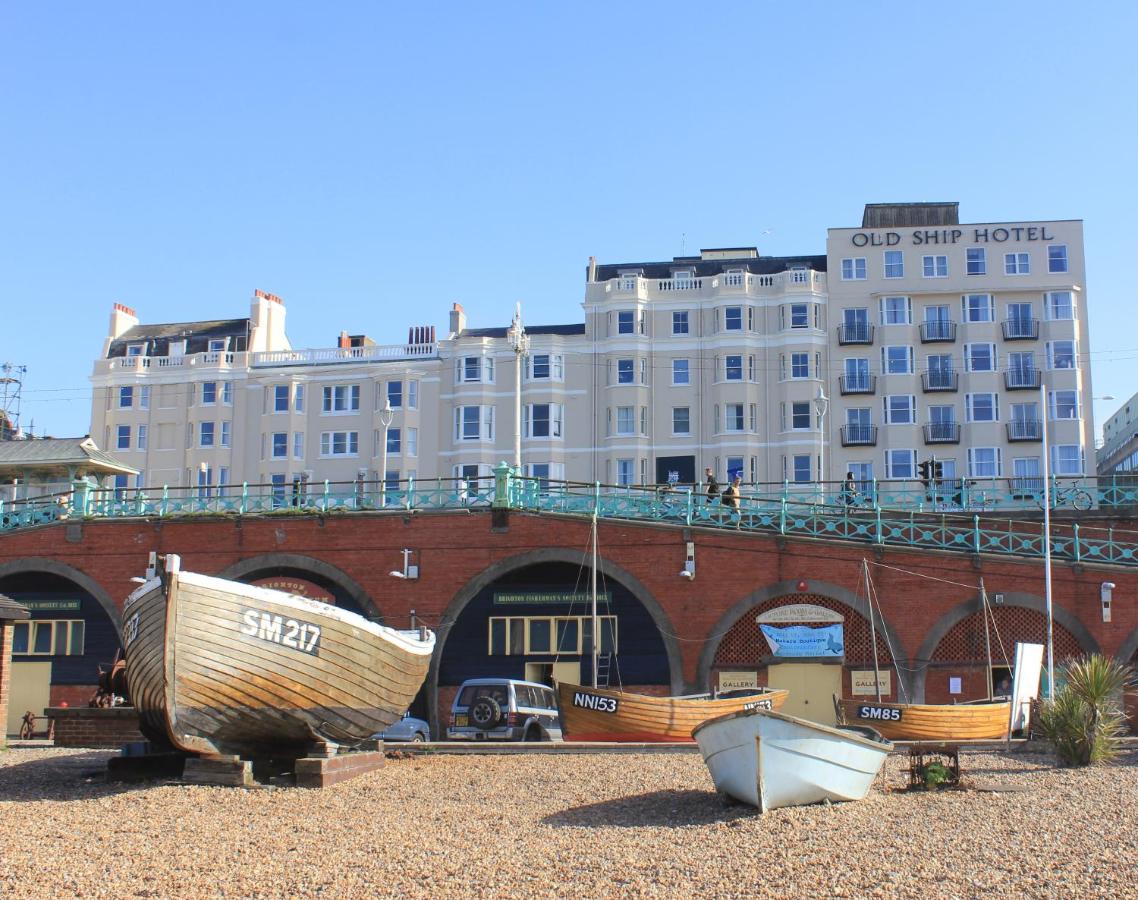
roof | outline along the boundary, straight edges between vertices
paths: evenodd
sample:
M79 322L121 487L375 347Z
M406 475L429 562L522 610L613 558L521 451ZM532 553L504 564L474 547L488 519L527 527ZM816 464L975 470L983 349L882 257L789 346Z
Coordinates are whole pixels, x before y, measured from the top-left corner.
M827 271L827 259L825 255L808 255L783 257L761 256L747 256L736 258L675 257L670 261L621 263L598 265L596 271L596 281L605 281L619 276L624 273L637 272L643 277L665 279L671 278L676 270L693 271L696 277L706 277L719 274L730 269L743 269L752 274L775 274L797 267L804 267L819 271Z
M77 474L138 474L136 470L107 452L100 450L89 436L77 438L56 438L0 441L0 473L18 471L41 471L53 469L61 470L74 468Z
M170 342L185 339L187 344L185 353L189 354L207 351L209 339L231 338L227 349L234 352L245 351L251 323L250 318L211 320L134 326L112 341L107 354L108 358L125 356L128 344L148 343L145 356L168 356Z
M0 594L0 621L7 620L27 619L31 617L27 608L21 604L5 595Z
M920 203L897 203L865 204L861 228L878 228L937 226L959 225L959 202L922 202Z
M524 326L525 333L530 336L539 335L585 335L585 323L575 323L573 324L542 326ZM505 327L497 328L465 329L461 332L461 337L494 338L505 338L509 329Z

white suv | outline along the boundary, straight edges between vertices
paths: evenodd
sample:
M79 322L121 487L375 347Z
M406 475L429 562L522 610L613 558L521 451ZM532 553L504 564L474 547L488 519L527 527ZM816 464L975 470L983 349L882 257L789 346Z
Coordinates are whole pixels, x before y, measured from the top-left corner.
M450 725L447 730L447 739L547 741L563 740L555 692L546 685L513 679L497 678L480 678L464 681L455 696L452 706Z

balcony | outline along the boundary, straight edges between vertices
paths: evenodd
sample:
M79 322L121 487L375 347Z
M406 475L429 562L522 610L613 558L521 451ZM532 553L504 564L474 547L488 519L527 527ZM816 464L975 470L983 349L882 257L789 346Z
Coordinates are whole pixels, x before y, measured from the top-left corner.
M1008 442L1035 441L1042 441L1043 426L1041 420L1014 420L1006 424Z
M955 342L957 333L957 323L950 321L929 321L920 324L920 338L922 343Z
M921 374L923 392L954 392L958 390L959 384L959 373L951 370L937 370L926 371Z
M268 351L250 353L252 367L275 367L308 366L422 359L434 359L438 357L438 344L432 341L397 345L373 345L358 347Z
M860 374L856 375L841 375L838 380L841 395L854 394L870 394L875 392L876 386L876 376L869 374Z
M924 439L926 444L958 444L960 440L961 428L960 424L953 422L933 422L924 425Z
M1004 373L1005 387L1010 390L1021 389L1038 389L1041 385L1041 374L1040 370L1033 368L1010 369Z
M1039 320L1032 318L1015 318L1002 321L1002 332L1005 340L1028 340L1039 339Z
M630 299L648 300L655 296L712 299L719 297L735 298L822 294L826 292L827 274L813 269L792 269L781 272L766 274L756 274L743 271L733 271L710 275L664 278L626 275L588 284L586 291L586 299L597 302Z
M874 337L874 325L867 323L846 323L838 326L838 340L840 345L863 344L872 344Z
M851 424L840 427L842 447L857 446L876 446L878 427L873 425Z

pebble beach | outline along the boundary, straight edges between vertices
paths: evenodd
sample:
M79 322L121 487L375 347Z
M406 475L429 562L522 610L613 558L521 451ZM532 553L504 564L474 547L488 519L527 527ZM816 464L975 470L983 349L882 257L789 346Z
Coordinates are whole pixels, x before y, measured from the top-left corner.
M371 774L324 789L205 787L158 781L118 785L103 778L108 752L15 747L0 754L0 892L6 897L612 897L1138 897L1138 751L1129 750L1114 764L1078 770L1058 768L1051 757L1037 752L965 752L960 759L966 784L998 789L906 793L908 759L894 754L867 801L779 810L760 815L751 807L727 804L715 791L699 753L481 756L399 755Z

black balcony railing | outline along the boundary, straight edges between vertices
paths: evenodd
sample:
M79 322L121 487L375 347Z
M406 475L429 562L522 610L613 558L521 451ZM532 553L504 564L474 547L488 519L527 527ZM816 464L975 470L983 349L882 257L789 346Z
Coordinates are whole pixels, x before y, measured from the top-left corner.
M954 422L934 422L925 424L924 429L925 444L942 443L960 443L961 426Z
M1041 371L1034 368L1013 368L1004 373L1006 389L1038 389L1041 384Z
M843 375L839 377L840 394L860 394L873 393L876 388L876 375L868 374L859 374L855 375Z
M957 324L951 321L929 321L920 324L920 335L922 343L951 342L956 340Z
M877 442L877 426L857 424L849 424L840 427L842 446L875 446Z
M867 323L844 323L838 327L838 339L840 345L855 344L872 344L874 336L874 325Z
M1032 318L1013 318L1002 321L1003 336L1005 340L1039 339L1039 320Z
M1041 420L1014 420L1006 424L1008 441L1042 441L1043 425Z
M922 387L924 392L951 391L957 391L959 384L959 373L951 370L938 369L922 372Z

